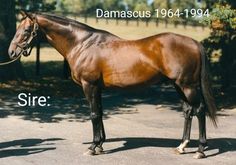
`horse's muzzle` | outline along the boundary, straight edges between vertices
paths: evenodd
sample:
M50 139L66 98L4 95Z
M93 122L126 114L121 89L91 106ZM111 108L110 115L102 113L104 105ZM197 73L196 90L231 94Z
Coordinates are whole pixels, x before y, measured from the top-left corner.
M15 50L10 48L9 47L8 54L10 58L10 59L14 59L18 57L22 52L22 50L17 48Z

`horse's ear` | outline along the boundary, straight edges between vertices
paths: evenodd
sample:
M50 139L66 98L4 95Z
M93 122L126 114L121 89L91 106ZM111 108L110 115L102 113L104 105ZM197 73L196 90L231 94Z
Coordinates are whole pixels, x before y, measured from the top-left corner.
M20 10L20 14L24 17L22 18L26 17L30 18L33 22L34 20L34 15L33 17L32 13L27 12L24 10Z
M27 17L26 11L22 10L21 9L19 13L22 15L23 19L25 17Z

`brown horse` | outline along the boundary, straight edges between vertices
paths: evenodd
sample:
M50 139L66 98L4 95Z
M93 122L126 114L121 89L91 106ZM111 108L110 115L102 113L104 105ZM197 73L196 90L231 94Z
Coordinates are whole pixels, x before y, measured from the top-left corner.
M53 15L38 13L29 13L23 12L24 19L21 22L13 39L9 48L9 54L11 58L15 58L22 54L26 56L36 34L40 32L46 37L48 41L68 62L70 67L73 80L81 86L90 105L91 111L91 117L93 128L93 142L86 153L93 155L102 153L103 150L102 145L105 140L105 134L102 117L103 113L101 102L101 93L103 88L110 87L117 87L119 88L143 86L149 84L157 83L161 80L166 79L174 85L184 103L183 109L185 119L182 143L174 150L178 153L184 153L184 149L190 141L190 134L192 118L196 114L199 124L199 147L195 157L200 158L205 157L204 152L206 145L206 134L205 117L207 112L216 126L216 107L211 92L208 77L208 65L206 56L202 45L198 42L188 37L171 33L164 33L137 40L124 40L106 31L95 29L86 25L73 20Z

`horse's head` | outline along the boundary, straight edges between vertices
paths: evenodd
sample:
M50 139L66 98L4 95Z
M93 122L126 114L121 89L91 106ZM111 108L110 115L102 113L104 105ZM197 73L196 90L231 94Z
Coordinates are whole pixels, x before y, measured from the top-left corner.
M35 18L34 18L32 14L27 13L23 11L21 13L23 17L18 27L14 37L12 40L8 50L8 53L11 59L15 58L21 55L21 52L24 56L28 56L30 53L32 46L32 42L36 35L37 35L38 25Z

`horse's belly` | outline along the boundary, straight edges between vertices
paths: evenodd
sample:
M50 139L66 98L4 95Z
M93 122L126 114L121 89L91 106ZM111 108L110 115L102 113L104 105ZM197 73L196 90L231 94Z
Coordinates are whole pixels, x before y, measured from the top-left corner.
M105 87L126 87L139 85L144 84L153 83L159 81L160 77L161 76L157 70L152 69L148 68L150 69L144 68L146 69L138 68L140 69L132 70L128 70L113 72L108 73L103 75L103 80Z

